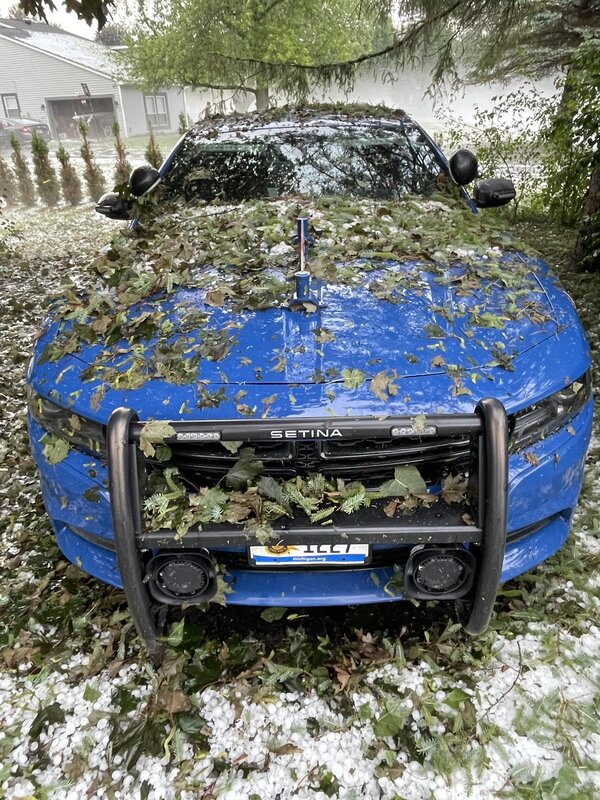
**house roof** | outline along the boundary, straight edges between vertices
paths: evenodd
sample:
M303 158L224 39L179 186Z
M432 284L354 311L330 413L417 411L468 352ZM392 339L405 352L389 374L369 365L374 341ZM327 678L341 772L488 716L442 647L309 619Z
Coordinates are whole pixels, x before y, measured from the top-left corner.
M67 32L59 28L45 23L26 20L0 19L0 37L14 41L58 59L111 78L115 70L111 49L103 45Z

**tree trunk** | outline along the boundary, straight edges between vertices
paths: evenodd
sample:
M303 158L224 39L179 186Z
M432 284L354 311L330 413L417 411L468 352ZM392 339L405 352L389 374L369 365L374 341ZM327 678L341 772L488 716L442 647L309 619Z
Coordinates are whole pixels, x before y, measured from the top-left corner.
M585 271L600 271L600 162L593 167L584 202L583 219L578 234L572 257L572 264L574 271L580 272Z
M261 112L268 110L269 106L269 90L268 86L260 86L255 89L257 111Z

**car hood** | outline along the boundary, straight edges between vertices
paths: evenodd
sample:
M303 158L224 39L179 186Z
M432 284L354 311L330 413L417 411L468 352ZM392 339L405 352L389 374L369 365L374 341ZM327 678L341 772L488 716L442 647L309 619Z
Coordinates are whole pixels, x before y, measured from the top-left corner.
M88 345L54 363L43 363L42 352L55 335L57 323L52 323L37 343L31 380L36 390L91 417L104 420L111 408L124 404L140 409L143 416L212 416L322 414L326 408L332 413L410 413L417 408L431 412L472 409L479 396L504 396L525 394L529 402L574 379L587 368L587 347L570 299L541 261L513 252L503 257L531 269L528 291L511 289L498 282L482 290L464 292L460 264L434 275L424 265L387 261L376 270L363 270L357 261L354 285L314 284L310 313L289 306L234 312L225 300L203 290L181 287L164 300L153 299L151 306L168 326L169 336L158 355L156 338L137 340L135 345L119 341L108 358L99 345ZM100 357L106 369L124 371L151 358L160 363L159 374L128 390L106 386L106 371L91 370ZM146 301L131 307L128 318L141 324L151 305ZM410 289L398 288L398 272L413 270ZM572 356L567 368L562 354L566 345ZM190 315L197 312L199 323L190 327ZM388 289L390 275L394 276L394 292Z

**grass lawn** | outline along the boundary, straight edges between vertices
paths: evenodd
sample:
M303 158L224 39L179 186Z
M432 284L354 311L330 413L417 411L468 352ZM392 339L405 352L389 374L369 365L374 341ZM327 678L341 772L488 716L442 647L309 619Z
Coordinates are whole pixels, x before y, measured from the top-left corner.
M287 613L270 622L257 611L215 608L171 625L166 656L160 668L146 662L121 593L91 579L60 557L42 505L25 429L24 377L31 345L48 300L64 281L86 282L93 253L119 227L85 208L30 211L15 217L21 236L14 256L0 258L3 305L0 317L0 537L0 798L50 800L94 799L193 800L326 800L483 800L490 798L594 800L600 796L600 576L600 447L598 416L582 498L566 547L537 570L502 586L489 632L476 639L469 639L447 614L406 604L354 611ZM572 276L562 262L570 237L541 223L520 225L520 234L540 249L562 274L586 326L597 370L600 354L600 282L596 276Z

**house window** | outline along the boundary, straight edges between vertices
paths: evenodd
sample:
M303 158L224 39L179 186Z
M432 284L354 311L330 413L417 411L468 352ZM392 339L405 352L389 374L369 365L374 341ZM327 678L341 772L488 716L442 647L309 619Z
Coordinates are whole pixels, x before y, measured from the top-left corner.
M156 94L152 95L146 94L144 98L147 121L152 128L169 127L169 118L167 100L166 94Z
M20 118L21 114L18 98L17 94L2 94L2 102L4 110L4 116L10 118Z

